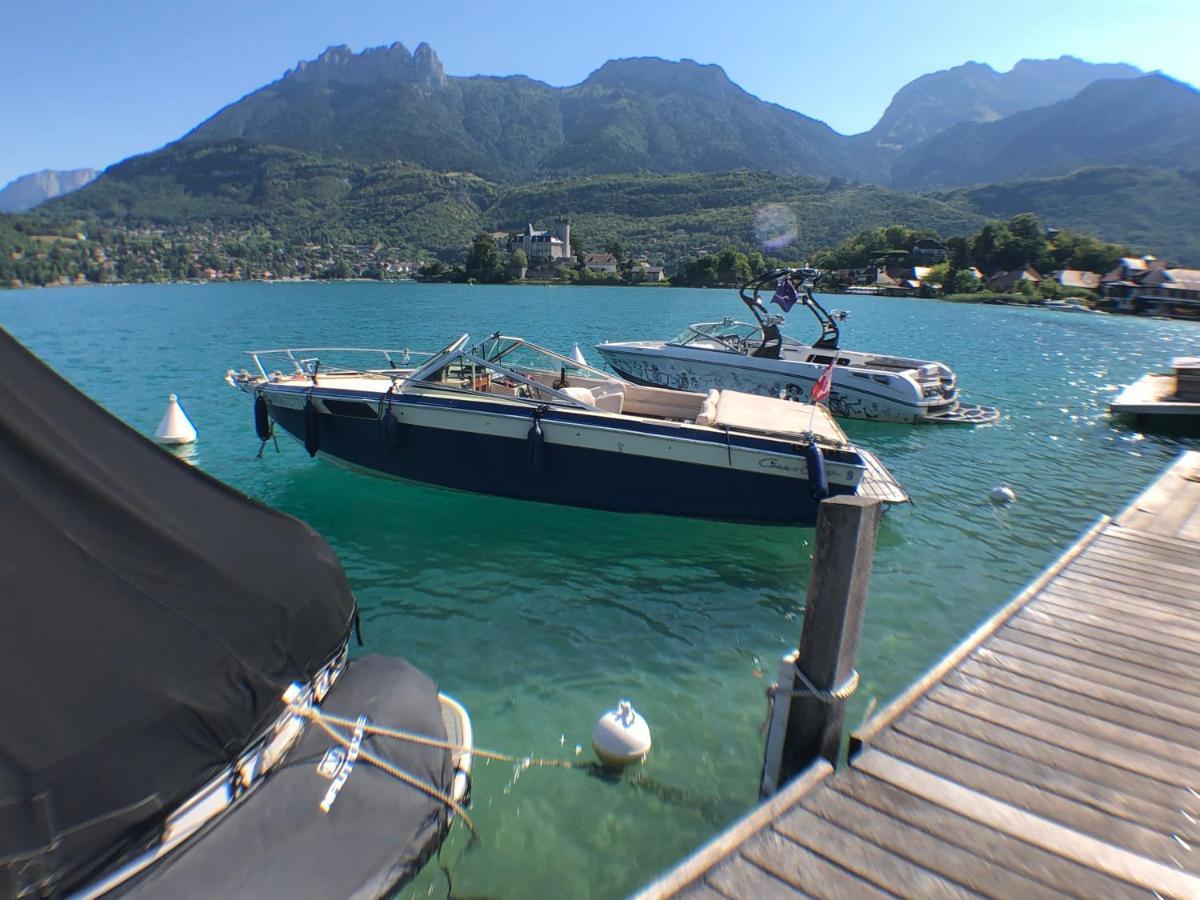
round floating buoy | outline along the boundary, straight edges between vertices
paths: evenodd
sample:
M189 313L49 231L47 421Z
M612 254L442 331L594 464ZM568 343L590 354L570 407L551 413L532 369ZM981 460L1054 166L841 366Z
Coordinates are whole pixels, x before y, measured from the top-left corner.
M179 445L193 443L197 438L197 432L178 401L177 394L171 393L168 399L168 406L155 432L155 440L159 443L169 445Z
M651 748L651 736L648 724L636 711L629 700L621 700L615 709L608 710L598 720L593 730L592 737L593 748L602 763L607 766L622 767L644 760Z
M992 503L996 505L1001 505L1013 502L1017 499L1015 493L1005 482L991 489L989 497Z
M815 441L810 441L805 448L809 488L812 496L819 500L827 498L829 494L829 487L825 467L823 452Z
M254 404L254 414L255 432L260 441L266 442L272 435L272 424L269 415L267 404L264 397L260 393L256 398Z
M528 449L527 461L530 473L536 476L542 473L544 466L545 440L543 430L540 423L540 416L535 414L532 426L527 435Z
M311 397L307 399L304 409L304 446L310 457L315 457L319 449L320 443L320 431L319 414Z
M578 343L576 343L571 356L573 360L582 366L588 366L586 359L580 349Z
M401 424L394 414L390 406L385 412L382 418L382 425L385 445L390 450L396 450L401 446L402 440L402 428Z

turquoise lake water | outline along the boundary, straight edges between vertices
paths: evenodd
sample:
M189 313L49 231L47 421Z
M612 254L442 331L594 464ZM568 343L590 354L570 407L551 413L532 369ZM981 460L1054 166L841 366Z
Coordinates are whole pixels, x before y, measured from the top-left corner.
M214 475L315 526L338 551L362 607L366 651L406 656L469 707L480 747L519 754L573 758L576 744L588 755L593 720L620 697L630 697L653 728L654 749L643 770L609 782L578 771L477 765L473 814L482 840L472 849L458 827L441 854L457 897L615 897L624 895L688 853L754 804L762 753L763 690L783 654L798 641L811 549L812 529L756 527L585 511L463 494L361 476L313 460L290 438L257 460L250 399L223 384L224 370L249 364L244 349L320 345L438 348L465 330L480 338L498 329L568 352L576 341L594 363L598 341L671 337L686 324L740 313L733 291L345 283L97 287L0 293L0 323L91 396L144 433L151 433L174 391L201 432L192 460ZM915 300L838 296L827 303L849 311L844 347L944 360L955 369L971 400L1001 406L1001 422L981 428L843 423L852 438L877 453L911 492L916 505L891 510L881 526L860 657L862 684L846 718L856 726L872 700L884 704L1052 560L1102 513L1114 513L1192 442L1140 434L1108 420L1106 401L1145 371L1166 370L1173 355L1200 353L1200 325L1187 323ZM447 896L447 878L433 862L404 896ZM999 509L988 503L988 490L1002 480L1014 486L1019 502ZM796 310L789 331L802 339L814 334L806 313Z

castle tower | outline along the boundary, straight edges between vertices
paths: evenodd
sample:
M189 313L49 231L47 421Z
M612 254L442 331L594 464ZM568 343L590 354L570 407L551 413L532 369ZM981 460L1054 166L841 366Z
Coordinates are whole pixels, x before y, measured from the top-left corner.
M563 217L558 220L558 235L563 243L563 258L570 258L572 255L570 240L570 227L569 218Z

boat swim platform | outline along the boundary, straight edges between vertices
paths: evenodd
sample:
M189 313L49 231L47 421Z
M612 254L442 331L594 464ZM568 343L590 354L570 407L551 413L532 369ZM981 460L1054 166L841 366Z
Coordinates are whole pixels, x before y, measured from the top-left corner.
M776 794L638 894L639 900L816 897L1200 897L1200 452L1186 453L1114 520L1105 516L1041 575L898 698L851 736L850 761L838 772L819 759Z

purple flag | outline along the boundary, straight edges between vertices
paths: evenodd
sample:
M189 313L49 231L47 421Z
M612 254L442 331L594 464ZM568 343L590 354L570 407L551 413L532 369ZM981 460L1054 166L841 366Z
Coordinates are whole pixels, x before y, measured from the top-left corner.
M799 298L796 290L789 278L785 277L770 301L777 304L787 313L797 303Z

